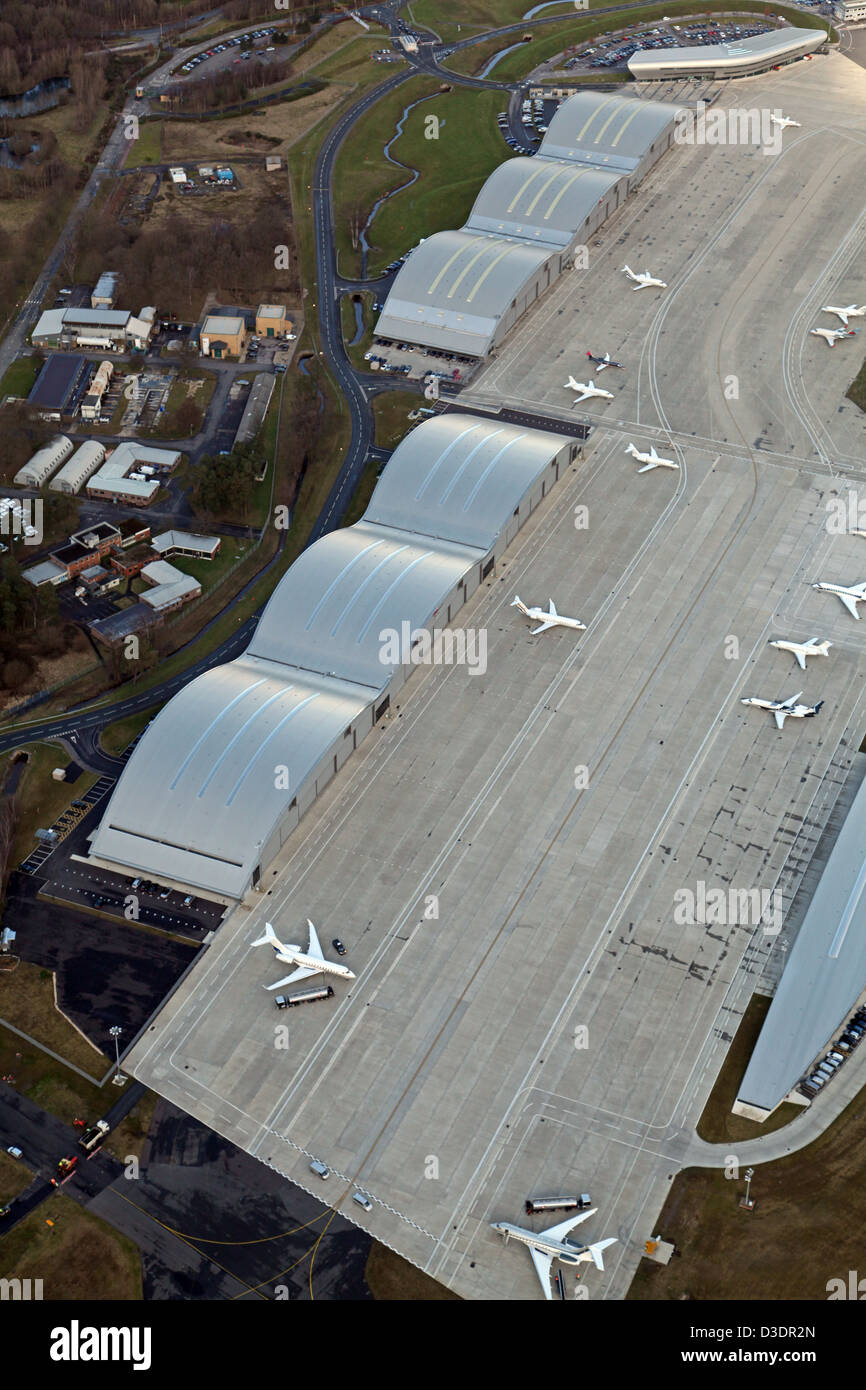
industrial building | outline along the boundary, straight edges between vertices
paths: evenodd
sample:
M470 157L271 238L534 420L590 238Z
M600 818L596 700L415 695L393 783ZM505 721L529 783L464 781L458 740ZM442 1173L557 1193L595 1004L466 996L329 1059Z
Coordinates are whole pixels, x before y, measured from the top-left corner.
M51 476L69 457L73 450L72 440L63 435L58 435L45 446L36 452L27 463L15 475L13 481L19 486L41 487Z
M35 347L78 347L106 351L145 350L154 329L155 307L142 308L138 317L127 310L82 308L51 309L42 313L31 335L31 341Z
M201 595L201 586L199 581L179 570L164 560L155 560L141 568L140 574L154 587L142 593L141 600L155 611L163 614L178 608L187 602Z
M49 483L49 489L71 495L77 494L90 477L104 463L106 456L105 447L97 441L90 440L83 442Z
M109 361L104 361L100 365L87 387L87 391L81 402L80 411L83 420L98 420L101 414L103 397L108 389L113 372L113 364Z
M219 537L205 536L179 530L170 530L154 536L151 543L154 551L163 559L171 555L179 555L197 559L213 559L220 550L221 541Z
M264 337L279 337L288 332L291 326L287 322L285 305L271 304L260 304L256 310L255 331L257 336Z
M497 347L518 320L571 263L576 246L583 246L632 191L673 140L677 106L583 91L561 104L535 157L510 159L487 178L464 228L431 235L413 251L398 273L376 327L376 340L383 343L406 342L478 360Z
M91 308L96 309L112 309L116 295L118 275L116 271L106 271L101 274L91 295Z
M63 417L71 417L88 370L87 359L83 356L51 353L42 367L28 397L28 405L31 411L46 420L59 422Z
M827 31L815 28L804 29L787 27L746 38L715 44L639 50L628 59L628 69L637 81L691 78L702 80L721 79L750 76L790 63L816 51L827 42Z
M259 373L253 382L235 438L234 444L244 444L255 438L262 425L272 397L276 378L270 373Z
M833 7L833 14L836 19L849 22L866 18L866 0L835 0Z
M414 669L418 630L446 629L499 560L536 505L577 456L579 444L571 438L457 413L433 417L411 432L396 449L360 523L323 536L294 562L268 604L245 654L198 677L170 701L152 723L123 772L90 847L93 860L150 873L237 899L259 884L263 872L320 792L389 708L391 700ZM382 648L383 633L406 631L413 652L390 653Z
M200 334L200 342L202 355L220 359L228 357L242 357L246 347L247 335L246 325L242 317L225 315L207 315L203 323Z
M171 473L180 461L180 452L142 446L134 441L125 441L119 445L87 483L87 496L142 506L150 502L159 490L162 478Z

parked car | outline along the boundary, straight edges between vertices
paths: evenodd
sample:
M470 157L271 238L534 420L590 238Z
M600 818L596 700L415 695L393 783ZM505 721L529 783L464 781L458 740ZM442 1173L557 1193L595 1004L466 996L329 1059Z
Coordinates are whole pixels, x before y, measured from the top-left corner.
M332 946L340 956L346 955L346 947L340 938L334 938L332 941Z
M323 1180L329 1179L330 1171L325 1164L318 1160L314 1160L308 1165L311 1171Z
M8 1154L15 1158L22 1158L22 1150L13 1144L6 1149Z

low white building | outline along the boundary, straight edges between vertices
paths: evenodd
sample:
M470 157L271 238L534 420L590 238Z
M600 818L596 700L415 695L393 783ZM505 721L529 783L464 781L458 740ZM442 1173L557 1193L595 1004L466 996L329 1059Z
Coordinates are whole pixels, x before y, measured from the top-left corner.
M27 463L15 475L13 480L16 485L21 486L41 487L51 476L69 457L73 451L72 441L64 435L58 435L47 445L36 452Z

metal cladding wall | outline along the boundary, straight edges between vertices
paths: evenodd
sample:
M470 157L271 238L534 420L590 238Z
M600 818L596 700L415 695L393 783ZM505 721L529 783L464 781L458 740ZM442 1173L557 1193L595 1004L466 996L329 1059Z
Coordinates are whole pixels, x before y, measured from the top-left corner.
M824 29L785 28L726 43L657 50L637 50L628 61L630 72L637 81L650 81L678 79L693 77L715 80L756 75L771 68L793 62L818 49L828 40Z
M412 431L394 452L361 522L323 537L299 556L278 585L243 656L196 678L167 704L146 732L120 778L91 844L93 859L238 899L255 886L301 817L377 721L417 665L419 632L446 629L490 572L509 541L578 452L577 440L454 412L429 420ZM383 647L389 633L397 634L399 651Z
M433 234L415 249L399 271L376 326L376 339L387 342L406 342L471 358L481 358L501 344L516 322L554 282L569 263L577 246L585 244L671 144L677 110L676 106L582 91L561 105L535 158L508 160L487 179L462 230Z
M69 494L75 494L99 467L104 462L106 455L105 447L97 441L85 441L68 460L49 484L50 489Z

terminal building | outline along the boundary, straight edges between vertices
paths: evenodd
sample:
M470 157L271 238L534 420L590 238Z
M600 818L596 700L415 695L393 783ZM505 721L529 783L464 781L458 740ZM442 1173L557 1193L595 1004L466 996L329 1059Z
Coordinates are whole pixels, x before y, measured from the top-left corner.
M804 917L742 1081L734 1108L735 1112L760 1121L766 1119L811 1071L843 1026L866 989L866 783L864 779L850 807Z
M672 142L677 106L583 91L561 104L534 158L518 157L503 164L487 179L463 229L434 234L412 252L397 275L375 329L378 343L406 343L478 360L497 348L517 321L572 262L576 246L582 246L627 197Z
M296 559L270 599L248 649L238 658L199 675L163 708L146 732L120 778L90 845L92 860L237 899L262 884L262 876L299 821L360 742L387 713L392 699L419 662L426 633L446 629L497 563L529 515L578 454L579 444L569 437L458 413L435 416L411 432L395 450L360 523L325 535ZM382 643L390 633L398 646Z
M793 62L817 51L827 42L827 31L822 28L785 28L769 31L747 38L714 44L638 50L628 60L628 67L635 80L640 81L692 78L699 80L723 79L750 76Z

